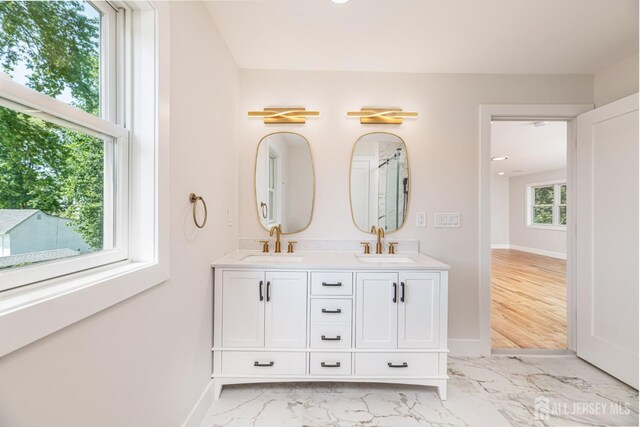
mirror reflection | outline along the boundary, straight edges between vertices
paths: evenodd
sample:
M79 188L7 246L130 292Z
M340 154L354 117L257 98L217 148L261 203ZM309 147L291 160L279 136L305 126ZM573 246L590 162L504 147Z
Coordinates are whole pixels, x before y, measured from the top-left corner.
M409 196L409 170L407 153L404 141L396 135L385 133L371 133L361 137L355 144L351 161L350 186L352 216L355 224L361 231L372 232L372 227L381 228L387 233L392 232L400 228L405 222Z
M289 234L299 232L305 229L311 221L314 201L314 174L312 158L309 143L304 137L298 134L286 132L280 132L268 135L260 141L257 151L255 170L255 185L256 205L259 221L263 228L268 230L275 225L282 225L282 234Z

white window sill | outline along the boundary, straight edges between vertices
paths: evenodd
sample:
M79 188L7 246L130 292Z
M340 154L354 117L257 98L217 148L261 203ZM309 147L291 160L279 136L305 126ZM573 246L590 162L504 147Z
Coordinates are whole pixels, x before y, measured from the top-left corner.
M566 226L555 226L551 225L533 224L529 224L531 225L526 225L526 228L535 229L547 230L556 231L566 231Z
M32 285L0 293L0 357L118 303L163 282L168 279L168 269L155 262L123 262L58 278Z

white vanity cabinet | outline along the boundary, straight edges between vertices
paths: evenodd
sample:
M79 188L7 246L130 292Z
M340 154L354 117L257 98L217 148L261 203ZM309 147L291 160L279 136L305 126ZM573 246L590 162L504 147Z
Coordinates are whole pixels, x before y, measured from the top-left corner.
M220 285L221 304L222 345L227 348L241 347L254 348L306 348L307 292L307 272L265 271L245 270L247 271L224 271Z
M346 267L344 262L328 262L329 255L314 256L305 252L304 259L317 257L317 262L301 264L253 265L240 261L248 256L231 255L214 264L214 318L213 377L216 396L220 394L223 384L304 381L361 382L382 382L436 386L442 399L446 399L447 375L447 302L448 266L417 253L411 268L383 265Z
M368 272L366 273L357 273L356 322L356 347L366 349L405 349L438 348L440 344L439 335L440 273L428 272L411 272L389 273Z

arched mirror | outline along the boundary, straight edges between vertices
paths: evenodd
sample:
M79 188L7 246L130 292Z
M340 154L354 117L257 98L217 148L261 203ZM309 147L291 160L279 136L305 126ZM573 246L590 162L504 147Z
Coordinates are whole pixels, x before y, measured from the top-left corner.
M373 226L384 229L388 233L398 230L404 223L406 219L409 197L409 167L406 146L403 140L395 134L377 132L364 135L357 140L354 147L351 161L350 182L351 212L354 223L362 232L371 232Z
M307 228L311 221L313 212L315 180L312 156L309 143L304 137L298 134L286 132L280 132L265 136L258 144L255 168L255 189L256 205L259 222L264 229L268 230L275 225L281 224L283 234L297 233Z

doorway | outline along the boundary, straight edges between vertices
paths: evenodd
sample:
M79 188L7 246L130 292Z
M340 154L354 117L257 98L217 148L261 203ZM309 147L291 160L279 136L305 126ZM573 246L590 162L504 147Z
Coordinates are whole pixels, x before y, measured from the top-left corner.
M523 120L498 121L491 122L491 349L530 349L567 350L567 280L566 269L567 247L567 121Z
M621 380L637 388L638 378L638 309L638 263L620 259L621 246L625 246L624 255L637 261L638 245L637 235L638 199L629 198L628 193L637 195L638 153L638 93L595 109L590 105L480 105L480 188L481 192L480 215L480 318L481 326L478 353L488 355L494 352L491 348L491 160L491 123L498 120L567 121L567 226L567 350ZM603 216L603 209L608 217L594 222L594 213ZM593 224L599 224L602 228L597 231ZM635 189L626 189L628 185L635 185ZM604 199L608 203L601 203L597 198ZM576 245L579 234L580 246ZM612 190L625 187L623 191ZM627 179L635 175L636 179Z

